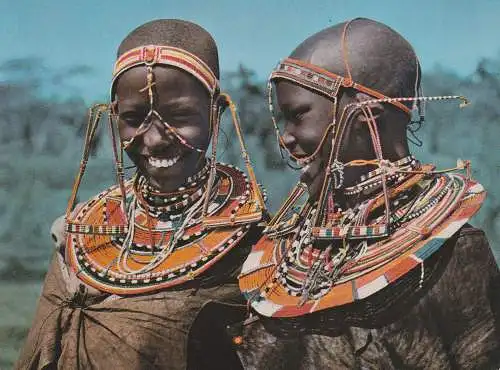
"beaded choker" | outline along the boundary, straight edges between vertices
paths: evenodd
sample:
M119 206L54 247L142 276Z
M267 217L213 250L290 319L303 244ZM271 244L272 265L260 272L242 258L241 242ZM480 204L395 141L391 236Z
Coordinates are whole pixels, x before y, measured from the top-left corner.
M419 169L420 165L416 159L411 155L394 162L386 162L387 171L386 180L388 185L393 185L402 181L408 176L404 172ZM344 194L349 196L361 193L368 190L369 191L382 187L382 175L383 169L380 167L375 170L371 171L360 177L360 181L355 185L343 189Z
M415 75L415 96L405 97L390 97L353 80L347 42L349 28L355 20L346 22L341 36L339 52L342 56L344 67L343 75L334 73L311 63L293 58L284 59L271 74L268 83L269 107L280 150L286 149L290 158L303 165L310 163L319 155L327 140L331 141L330 151L326 159L325 174L319 195L318 209L312 221L312 233L315 238L324 239L340 239L346 237L357 237L382 238L388 236L390 232L389 226L391 215L388 188L394 181L403 181L404 175L394 173L394 169L402 165L391 166L384 156L377 121L371 107L375 104L388 104L410 115L412 111L404 104L410 103L420 116L420 123L423 122L423 104L428 101L437 101L455 99L461 100L461 106L467 104L467 100L461 96L448 96L424 97L419 86L419 75ZM296 157L287 149L275 117L273 102L273 84L281 80L287 80L299 86L313 91L326 97L332 101L332 121L326 126L321 139L312 154L305 157ZM332 204L335 204L334 190L344 189L344 168L354 166L363 166L369 164L379 166L375 178L357 186L345 189L345 195L354 195L366 190L372 191L375 187L381 187L383 192L384 218L377 223L363 224L346 227L330 227L327 215ZM349 127L357 114L364 116L375 155L375 159L371 160L357 159L344 164L340 160L344 149L342 144L347 141L345 136L350 132ZM337 111L340 90L346 88L353 89L368 96L368 100L356 101L345 105L342 111ZM419 61L415 59L417 72L419 69Z
M202 196L205 192L208 179L208 175L210 168L210 161L208 161L199 172L193 176L187 179L186 184L175 191L168 193L163 193L148 184L144 176L139 176L135 182L134 187L134 191L138 197L143 203L146 206L157 211L165 211L180 210L192 204Z

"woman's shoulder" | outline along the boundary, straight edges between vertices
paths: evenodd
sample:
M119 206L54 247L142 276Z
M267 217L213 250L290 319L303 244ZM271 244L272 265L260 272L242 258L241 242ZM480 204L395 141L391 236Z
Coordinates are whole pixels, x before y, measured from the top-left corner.
M456 238L452 238L448 242L451 252L449 260L441 276L430 292L430 299L439 302L441 306L446 308L450 314L456 313L460 316L470 313L470 319L478 319L479 311L488 311L492 310L500 313L499 307L500 303L500 274L498 266L487 238L483 230L466 224L457 233Z
M468 270L471 272L475 271L481 275L487 272L498 274L498 266L495 260L494 254L487 237L484 231L469 224L465 224L458 232L451 260L451 266L453 269Z

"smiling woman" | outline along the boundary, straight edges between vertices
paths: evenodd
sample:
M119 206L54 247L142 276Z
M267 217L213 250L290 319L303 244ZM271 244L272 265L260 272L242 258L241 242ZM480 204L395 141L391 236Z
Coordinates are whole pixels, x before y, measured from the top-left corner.
M162 66L153 67L154 83L154 105L155 113L148 116L150 109L147 93L143 90L147 76L146 68L128 70L116 81L116 105L119 118L119 131L123 142L128 142L138 134L138 128L144 123L148 122L148 129L143 131L136 143L128 148L128 154L140 170L147 178L150 184L165 192L172 191L183 184L184 180L193 175L201 169L204 158L203 154L208 145L210 136L210 97L203 85L185 71ZM174 133L185 139L184 144ZM191 148L201 148L195 151ZM166 129L166 124L171 127Z
M120 45L111 88L111 104L99 104L91 111L83 158L64 221L60 220L53 227L57 250L47 275L34 322L17 365L18 369L77 368L160 369L238 369L241 365L225 332L226 325L243 319L245 307L240 300L235 278L243 260L259 234L258 225L266 211L243 141L235 108L229 96L219 91L217 48L213 39L204 29L192 23L178 20L159 20L142 25L131 33ZM104 191L88 201L73 207L85 169L91 142L101 116L107 113L119 184ZM229 106L249 176L232 166L215 163L220 114ZM132 179L123 179L123 154L124 150L138 169ZM205 155L212 142L212 156Z
M276 86L277 106L285 120L281 127L275 118L275 129L282 148L302 170L301 180L269 223L244 264L239 278L241 288L253 310L252 325L244 326L240 333L241 357L246 365L254 368L334 369L498 369L500 364L500 336L498 331L500 312L500 273L483 232L466 223L480 208L485 198L484 187L473 179L468 161L457 161L457 168L437 170L434 165L421 163L409 153L406 130L424 121L424 103L459 99L465 106L468 100L460 95L423 96L420 84L420 63L412 47L399 33L384 24L366 18L357 18L324 29L306 39L270 74L269 93Z

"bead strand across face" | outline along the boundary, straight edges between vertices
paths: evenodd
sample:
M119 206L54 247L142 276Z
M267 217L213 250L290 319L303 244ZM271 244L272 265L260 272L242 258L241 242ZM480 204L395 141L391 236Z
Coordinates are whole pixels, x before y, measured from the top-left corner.
M187 178L195 174L204 165L204 154L210 140L211 98L204 87L192 76L178 68L166 66L137 66L123 73L116 82L116 98L115 102L120 138L127 153L141 174L145 176L152 185L165 192L174 190L183 184Z
M381 182L385 208L384 223L376 226L380 233L377 237L386 236L389 232L389 222L391 214L387 181L388 171L377 120L377 110L391 109L395 108L410 116L412 111L403 103L413 103L414 108L419 108L424 101L456 99L467 100L459 96L422 97L418 86L419 76L415 78L415 96L405 97L389 97L378 91L354 81L352 77L347 48L347 32L351 21L344 25L340 40L339 51L342 55L344 67L344 76L332 72L310 62L290 57L283 60L271 74L268 83L269 104L273 123L281 150L285 149L289 155L302 169L301 179L307 186L311 199L317 202L318 211L313 220L313 232L314 236L331 234L325 224L327 217L327 201L335 205L345 186L345 169L349 167L376 166L381 170ZM353 141L352 131L359 120L366 132L361 143ZM276 85L276 95L277 105L273 102L273 85ZM422 109L418 110L422 121ZM414 60L418 68L418 59Z

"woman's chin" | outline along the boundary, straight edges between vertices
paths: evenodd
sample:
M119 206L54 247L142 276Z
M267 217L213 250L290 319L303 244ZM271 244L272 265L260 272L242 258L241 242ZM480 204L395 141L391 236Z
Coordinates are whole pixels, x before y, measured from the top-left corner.
M177 166L167 167L169 168L148 166L147 168L141 171L142 175L143 175L147 178L149 183L156 188L163 191L173 191L184 184L188 176L183 176L182 169Z
M139 168L139 172L148 179L148 182L153 186L164 192L174 191L185 184L187 182L188 178L194 175L198 169L198 161L194 158L191 160L180 160L176 163L170 166L155 166L147 161L141 161Z
M300 177L300 181L306 185L309 195L310 199L315 199L319 198L320 193L325 173L321 166L319 162L317 162L303 168L302 173Z

